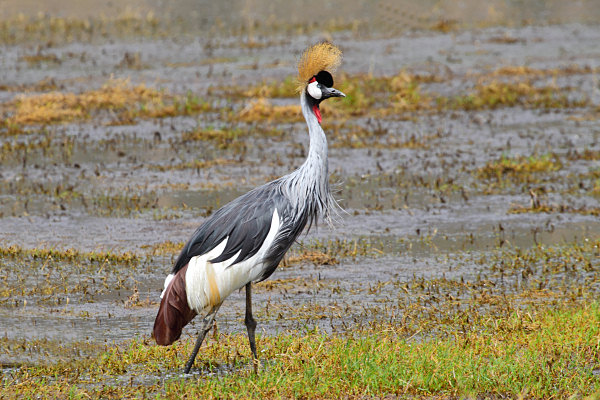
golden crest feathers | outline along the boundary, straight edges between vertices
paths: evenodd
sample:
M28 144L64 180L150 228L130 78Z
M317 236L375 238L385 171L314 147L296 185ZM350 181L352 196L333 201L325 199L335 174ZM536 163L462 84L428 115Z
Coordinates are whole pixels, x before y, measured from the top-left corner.
M342 56L341 50L336 46L328 42L323 42L314 45L305 50L302 55L298 64L298 91L302 91L311 77L324 70L331 73L338 67L341 62Z

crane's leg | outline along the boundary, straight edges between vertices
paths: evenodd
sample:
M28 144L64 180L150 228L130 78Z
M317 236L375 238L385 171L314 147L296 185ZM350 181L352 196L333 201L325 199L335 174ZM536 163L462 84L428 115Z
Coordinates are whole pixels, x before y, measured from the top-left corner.
M199 332L194 349L185 367L184 371L185 375L189 373L199 350L207 333L211 328L213 324L214 319L219 308L220 308L220 304L215 306L204 319Z
M245 324L247 328L250 345L251 350L253 354L254 373L257 374L258 364L258 360L256 348L255 337L255 330L257 324L252 315L251 289L251 282L246 285L246 305Z

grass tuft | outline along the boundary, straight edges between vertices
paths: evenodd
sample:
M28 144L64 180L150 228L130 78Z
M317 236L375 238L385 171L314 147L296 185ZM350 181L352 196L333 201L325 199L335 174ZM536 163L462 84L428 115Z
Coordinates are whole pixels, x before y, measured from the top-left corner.
M503 107L511 107L520 106L525 108L542 109L547 109L581 107L588 105L589 101L585 98L577 99L573 99L568 96L569 88L560 88L552 86L542 86L536 85L532 80L526 80L519 82L505 82L497 80L487 83L478 83L475 87L473 91L467 94L448 99L444 98L438 98L438 106L454 109L470 110L491 109Z
M189 93L184 96L174 96L158 90L142 85L132 86L128 80L109 80L101 88L84 92L79 94L54 91L46 93L31 95L18 95L11 101L4 104L5 118L0 124L0 128L10 131L26 125L42 125L87 120L104 112L107 119L106 124L111 125L133 124L136 117L157 118L170 117L178 115L187 115L209 111L211 106Z
M558 156L551 154L545 154L540 156L534 155L527 157L523 156L509 157L504 155L498 160L489 162L484 166L479 168L476 172L476 176L480 179L495 182L499 184L505 184L510 182L523 183L530 183L536 181L535 173L552 172L560 170L563 166Z
M302 120L302 115L300 106L294 105L273 105L270 101L265 98L259 98L250 102L241 110L237 116L238 120L246 122L266 121L289 122L298 122Z

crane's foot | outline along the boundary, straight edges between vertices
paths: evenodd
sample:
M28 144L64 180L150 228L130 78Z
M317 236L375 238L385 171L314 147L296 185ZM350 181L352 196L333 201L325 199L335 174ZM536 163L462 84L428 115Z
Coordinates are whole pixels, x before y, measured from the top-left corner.
M255 375L259 374L258 373L258 367L260 362L258 358L253 358L253 370Z

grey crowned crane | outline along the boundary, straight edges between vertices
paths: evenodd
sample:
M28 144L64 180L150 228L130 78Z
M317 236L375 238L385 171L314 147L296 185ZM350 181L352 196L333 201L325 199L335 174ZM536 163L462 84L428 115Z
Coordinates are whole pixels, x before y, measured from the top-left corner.
M307 225L311 226L319 216L329 219L337 204L330 193L328 167L327 140L321 125L320 102L331 97L346 97L343 93L333 88L333 79L331 72L340 64L342 53L337 47L329 43L320 43L305 49L298 66L298 74L301 108L308 126L310 146L307 158L298 169L287 175L252 190L222 207L208 218L195 232L182 250L171 272L166 278L160 305L153 329L153 335L158 345L169 345L179 339L183 328L198 314L204 316L195 347L185 367L185 373L189 373L199 349L222 303L232 292L245 286L246 296L245 321L256 372L258 361L255 340L256 323L252 315L251 284L267 279L275 270L287 251Z

